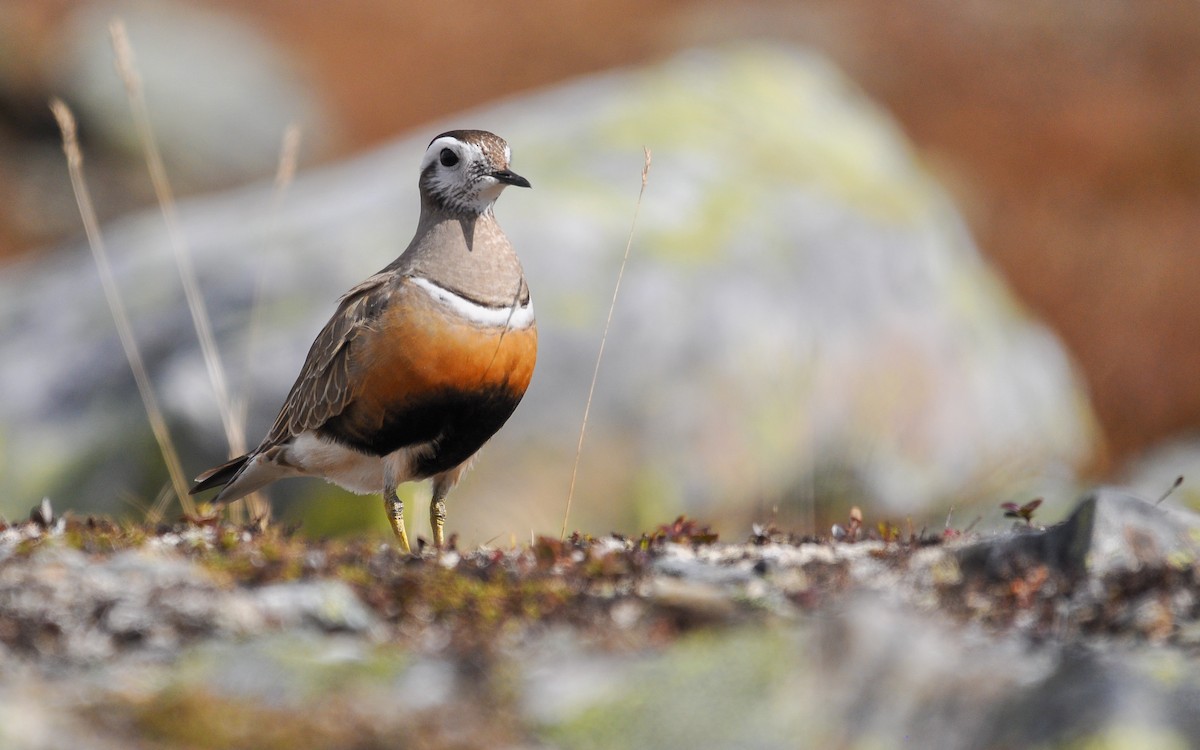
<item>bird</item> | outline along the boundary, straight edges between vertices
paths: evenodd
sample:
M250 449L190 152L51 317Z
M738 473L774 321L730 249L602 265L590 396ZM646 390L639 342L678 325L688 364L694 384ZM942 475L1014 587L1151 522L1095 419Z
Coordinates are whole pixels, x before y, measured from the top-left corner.
M444 548L445 500L481 448L513 414L530 384L537 357L537 327L530 293L518 256L494 217L494 204L505 187L531 188L530 182L510 169L511 150L504 139L484 130L453 130L436 135L427 147L419 169L420 215L413 239L397 259L341 296L335 311L313 343L271 429L255 449L197 476L190 495L221 487L214 504L229 503L284 477L317 476L358 494L380 493L400 550L412 553L397 487L404 482L432 479L430 522L436 549Z

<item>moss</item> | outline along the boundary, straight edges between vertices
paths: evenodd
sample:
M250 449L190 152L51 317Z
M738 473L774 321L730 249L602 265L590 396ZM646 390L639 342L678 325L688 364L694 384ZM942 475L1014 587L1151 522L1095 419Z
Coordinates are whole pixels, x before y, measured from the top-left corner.
M382 730L391 723L385 720L374 726L355 719L355 714L336 709L336 701L302 710L273 706L257 701L232 698L201 689L178 686L159 693L134 707L130 714L137 736L166 747L183 747L195 750L289 750L293 748L348 748L359 750L414 747L396 725L394 734Z
M42 545L43 537L21 539L14 547L14 555L18 557L26 557L30 556Z
M62 541L68 547L92 554L107 554L120 550L140 547L148 537L144 528L129 522L118 524L110 519L100 516L88 516L82 519L69 513L64 516L64 525Z
M1192 742L1180 732L1164 727L1129 725L1116 725L1072 741L1061 746L1067 750L1122 750L1126 748L1138 748L1142 750L1184 750L1193 746Z
M545 734L554 743L571 748L684 747L787 747L822 746L808 741L816 735L816 727L802 726L802 711L772 711L773 706L805 700L802 688L789 679L790 665L804 661L797 641L773 629L754 628L718 634L706 631L684 638L664 653L639 663L627 688L558 725L545 728ZM744 734L750 727L754 736Z
M450 626L457 631L469 631L478 635L492 634L509 623L544 620L557 614L573 599L575 593L563 579L549 575L521 576L509 571L490 566L483 569L463 569L427 568L405 577L392 592L402 601L400 610L409 614L419 611L427 612L438 622Z

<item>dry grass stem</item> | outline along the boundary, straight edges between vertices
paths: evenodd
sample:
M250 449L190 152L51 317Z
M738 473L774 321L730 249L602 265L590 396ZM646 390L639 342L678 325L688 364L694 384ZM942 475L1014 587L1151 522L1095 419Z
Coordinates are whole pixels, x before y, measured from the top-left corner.
M273 255L279 240L279 219L287 192L295 178L302 133L298 124L290 123L283 133L270 210L270 249L259 255L246 338L246 353L247 381L256 360L255 356L261 334L263 286L270 266L269 256ZM244 498L252 517L260 522L270 518L270 505L263 492L254 492ZM243 397L235 402L234 407L239 424L245 425L249 406L248 400Z
M160 523L165 515L166 508L170 501L171 497L171 487L168 485L161 490L150 507L145 513L145 520L148 525L155 526ZM194 516L197 514L193 511L189 511L188 514Z
M275 191L274 196L274 209L276 216L286 193L294 179L296 172L302 133L300 126L293 122L288 125L282 138L279 162L274 182Z
M153 188L165 222L169 240L212 388L217 402L231 457L246 453L245 424L233 407L224 370L211 328L211 321L197 282L190 252L181 230L175 201L158 144L152 128L141 79L135 64L134 54L123 21L115 19L108 24L116 59L116 67L125 87L136 130L143 149Z
M83 156L78 144L75 120L68 107L61 100L53 99L50 106L60 128L72 186L83 222L89 246L96 264L108 306L114 319L120 340L131 369L154 435L164 459L175 492L185 513L194 514L195 507L187 493L188 485L176 450L171 439L163 414L153 390L112 270L83 172Z
M648 179L652 158L651 150L644 147L644 162L641 178L641 185L637 199L625 250L620 266L604 328L585 405L571 478L562 528L560 534L560 540L565 538L577 477L591 405L608 334L619 293L621 283L630 252L635 229Z

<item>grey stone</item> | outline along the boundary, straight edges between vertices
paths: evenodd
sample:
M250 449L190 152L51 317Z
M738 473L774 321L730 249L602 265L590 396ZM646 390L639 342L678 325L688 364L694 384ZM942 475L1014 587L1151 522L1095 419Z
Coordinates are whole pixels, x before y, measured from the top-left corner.
M654 747L669 750L676 748L914 747L945 749L1063 746L1073 742L1119 747L1188 747L1200 740L1200 724L1195 715L1200 679L1195 663L1168 652L1144 648L1109 650L1053 643L1035 646L1016 636L998 636L975 627L963 627L938 615L900 608L878 593L861 593L790 626L700 632L654 655L618 658L599 671L578 654L556 654L560 670L538 672L539 683L528 695L546 703L529 709L544 721L546 737L572 748ZM558 688L587 696L584 703L554 700ZM594 681L578 687L576 667Z
M379 625L374 613L365 606L351 588L341 581L329 580L316 580L275 584L262 587L256 590L253 595L265 617L278 627L293 628L300 626L315 627L325 631L341 631L362 633L377 629Z
M112 658L126 651L162 656L177 652L182 645L196 640L250 635L262 632L312 630L331 633L349 633L375 640L382 634L380 621L347 584L333 579L282 583L249 589L221 585L204 568L169 549L139 549L122 551L105 558L64 547L52 538L26 557L10 558L0 566L0 620L5 630L5 642L20 655L70 664L89 664Z
M1188 568L1195 565L1200 547L1200 514L1156 505L1119 489L1101 488L1086 496L1064 522L1043 530L1018 531L993 537L962 549L958 553L960 564L967 573L984 572L995 577L1009 577L1033 565L1045 564L1073 578L1089 577L1099 579L1123 573L1134 573L1147 568Z
M963 747L974 748L1051 746L1168 747L1193 747L1200 739L1200 718L1194 708L1200 704L1200 678L1193 660L1182 661L1177 653L1145 651L1106 653L1084 646L1072 646L1058 653L1052 670L1044 678L1022 690L1009 692L991 709L979 735Z
M108 559L99 559L50 542L25 559L9 559L0 569L0 618L9 623L9 645L29 654L53 660L87 663L105 659L132 642L157 653L168 653L199 633L211 634L224 632L221 610L224 601L236 595L224 592L200 566L175 556L136 550L117 553Z
M73 8L45 66L53 71L57 90L72 103L91 138L106 141L112 147L136 155L139 149L125 86L113 70L114 54L107 28L112 18L121 18L125 24L155 135L177 190L192 191L199 187L234 184L249 179L260 179L273 175L284 129L291 121L320 125L326 120L315 95L303 86L284 50L268 35L195 3L167 1L151 3L106 0ZM307 152L319 151L323 127L315 127L306 146Z

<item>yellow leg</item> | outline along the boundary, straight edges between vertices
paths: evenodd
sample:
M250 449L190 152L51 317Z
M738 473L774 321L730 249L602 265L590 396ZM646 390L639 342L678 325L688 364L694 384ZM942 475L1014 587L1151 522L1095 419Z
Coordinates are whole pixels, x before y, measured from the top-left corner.
M403 515L403 502L398 496L395 487L386 487L384 494L384 502L393 531L403 552L411 555L411 548L405 527Z
M444 545L444 527L446 516L446 508L444 500L435 493L430 505L430 522L434 537L434 544L436 549L441 550Z
M449 470L434 476L432 484L432 498L430 508L430 521L434 536L434 542L437 549L441 550L445 545L444 532L446 513L445 498L453 488L461 476L470 465L471 459L468 460Z

